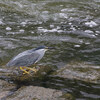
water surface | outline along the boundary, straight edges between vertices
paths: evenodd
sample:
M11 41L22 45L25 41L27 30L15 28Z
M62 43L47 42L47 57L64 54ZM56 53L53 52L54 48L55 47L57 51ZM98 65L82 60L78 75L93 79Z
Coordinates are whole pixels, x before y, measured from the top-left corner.
M99 15L100 9L100 1L98 0L45 0L20 0L0 0L0 65L5 65L12 57L25 50L37 47L41 45L51 46L52 47L56 47L56 50L50 51L48 51L44 57L39 63L46 65L56 66L59 68L63 67L63 66L72 61L84 61L90 64L96 65L100 65L100 13ZM97 97L95 93L96 86L89 88L94 90L93 91L89 96L88 90L84 94L84 89L89 85L85 85L82 89L83 90L79 90L81 94L80 98L86 97L92 99L100 99L100 97L98 94L98 88L97 91ZM74 84L78 87L80 83L76 84L78 85ZM74 93L74 89L70 90ZM74 94L75 97L77 97L77 94ZM68 87L70 83L70 81L68 85L67 84ZM100 88L100 86L97 87Z

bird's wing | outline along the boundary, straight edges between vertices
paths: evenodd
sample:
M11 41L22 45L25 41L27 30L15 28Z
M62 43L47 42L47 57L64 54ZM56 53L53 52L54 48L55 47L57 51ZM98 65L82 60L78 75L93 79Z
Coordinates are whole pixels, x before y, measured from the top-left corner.
M39 56L39 54L37 53L32 53L18 57L15 58L17 59L13 58L10 62L8 62L7 66L29 66L35 63Z
M27 50L25 51L21 53L20 53L11 60L16 60L26 55L26 56L30 54L30 50Z
M38 53L33 53L29 56L28 56L27 60L29 64L30 65L34 64L36 62L40 56Z

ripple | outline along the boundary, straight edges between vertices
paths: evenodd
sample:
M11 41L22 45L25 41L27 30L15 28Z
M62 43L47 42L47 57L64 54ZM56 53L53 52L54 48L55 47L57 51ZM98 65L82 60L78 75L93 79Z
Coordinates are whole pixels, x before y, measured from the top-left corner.
M85 30L86 33L95 33L93 31L89 30Z
M59 29L59 27L51 29L52 30L46 29L41 28L43 27L38 27L38 32L42 33L40 32L48 33L46 32L51 33L57 32L60 33L66 32L64 31Z
M81 91L80 91L83 96L84 94L84 97L87 97L96 99L100 99L100 96L95 94L91 94Z
M73 46L79 48L81 46L79 45L75 45Z
M28 23L24 22L19 23L23 26L27 26L25 25Z
M3 25L4 24L1 18L0 20L0 25Z
M81 50L82 53L87 53L98 52L100 51L100 48L91 48L93 49L88 50L90 49L86 50Z
M13 29L10 27L6 27L6 31L7 29L9 31Z
M88 22L85 22L85 25L92 28L93 27L99 26L98 25L96 22L92 21Z
M85 61L89 64L93 64L95 65L90 65L90 69L88 66L84 66L80 65L83 69L87 70L89 68L91 74L92 71L95 76L96 72L95 70L99 70L100 66L97 65L100 64L100 34L99 23L100 25L99 18L99 13L98 13L100 9L99 2L98 0L93 0L91 3L91 0L79 0L77 1L73 0L73 2L70 0L58 0L60 1L54 0L53 1L47 0L34 0L36 1L28 0L17 1L15 0L0 0L0 64L2 63L6 63L8 58L9 59L18 53L31 48L39 46L37 45L42 45L53 46L57 48L56 50L50 51L45 55L44 60L39 63L51 65L54 65L58 67L58 68L62 67L70 62L75 60L75 64L77 61ZM78 98L82 99L86 98L87 99L95 99L95 100L100 98L98 90L99 86L96 87L96 85L91 85L91 83L86 83L82 82L80 86L80 81L76 80L72 80L64 79L64 76L62 80L55 78L56 79L51 78L51 88L53 87L58 89L65 90L65 92L71 92L78 100ZM83 78L84 78L84 73L81 73L81 71L79 75L77 70L75 73L76 65L75 68L71 70L72 69L68 70L69 73L77 76ZM86 78L96 78L92 75L90 75ZM48 83L48 87L50 87L50 84Z

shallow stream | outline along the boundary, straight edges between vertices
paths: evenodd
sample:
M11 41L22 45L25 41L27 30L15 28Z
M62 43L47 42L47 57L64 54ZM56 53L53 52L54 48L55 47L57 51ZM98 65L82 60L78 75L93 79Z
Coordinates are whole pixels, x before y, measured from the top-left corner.
M79 62L80 61L85 62L88 64L96 65L100 65L100 0L0 0L0 66L5 65L12 57L25 50L37 47L41 45L44 45L52 47L56 47L56 49L52 51L48 51L44 57L39 63L46 65L57 66L58 69L73 61ZM54 80L55 86L53 85L53 89L59 87L60 90L72 93L74 97L78 100L83 100L83 98L88 99L95 100L99 100L100 98L100 85L96 84L90 84L78 81L66 81L68 79L65 79L65 83L62 79L58 79L59 83L60 81L60 84L56 84ZM52 84L50 84L44 83L48 86L47 87L51 88ZM59 86L63 86L63 88L60 88ZM47 81L51 81L51 78L50 80Z

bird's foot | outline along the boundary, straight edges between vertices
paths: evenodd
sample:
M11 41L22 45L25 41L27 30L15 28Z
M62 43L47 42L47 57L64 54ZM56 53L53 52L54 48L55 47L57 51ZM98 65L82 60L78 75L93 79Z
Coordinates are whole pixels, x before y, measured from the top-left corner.
M27 70L29 70L30 72L30 70L36 73L38 70L39 69L33 68L27 68Z
M23 72L23 74L30 74L29 71L27 71L24 67L20 67L20 70L24 71Z
M24 71L23 74L31 74L29 72L30 70L36 73L38 70L35 68L24 67L20 67L21 70Z

